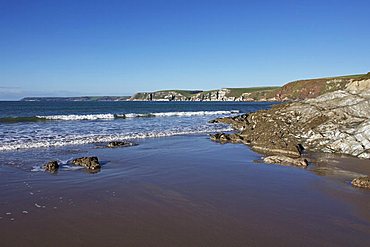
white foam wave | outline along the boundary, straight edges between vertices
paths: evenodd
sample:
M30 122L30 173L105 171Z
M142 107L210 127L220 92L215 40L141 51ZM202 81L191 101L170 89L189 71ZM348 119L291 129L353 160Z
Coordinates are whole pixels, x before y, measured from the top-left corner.
M154 115L149 113L147 114L130 113L127 114L118 115L116 116L120 116L126 118L131 118L146 117L154 117Z
M75 114L65 115L56 115L36 116L37 118L51 120L62 120L66 121L81 120L112 120L118 118L127 118L150 117L180 117L203 116L218 115L235 114L240 113L240 110L230 110L226 111L205 111L171 112L167 112L145 113L139 113L117 114L95 114L79 115Z
M72 114L70 115L55 115L41 116L37 116L38 118L50 120L63 120L67 121L72 120L92 120L105 119L107 120L116 118L114 114L97 114L79 115Z
M203 111L185 112L167 112L157 113L153 113L151 114L157 117L168 117L177 116L182 117L197 116L201 116L218 115L235 114L240 112L237 110L233 110L229 111Z
M44 167L43 169L42 166L32 166L31 171L34 172L40 172L45 171Z
M231 110L229 111L193 111L183 112L185 111L179 112L159 112L144 114L132 113L121 115L127 118L146 117L182 117L201 116L220 115L232 114L236 114L241 112L238 110Z
M144 133L135 133L119 135L120 134L108 135L90 135L69 137L69 138L35 141L28 142L22 143L14 143L0 144L0 151L10 151L24 149L42 148L55 147L59 147L73 145L79 145L95 143L117 141L129 140L150 138L154 138L174 136L183 135L198 134L202 134L215 132L219 132L232 131L232 127L226 127L220 126L219 128L195 130L177 131L150 132Z

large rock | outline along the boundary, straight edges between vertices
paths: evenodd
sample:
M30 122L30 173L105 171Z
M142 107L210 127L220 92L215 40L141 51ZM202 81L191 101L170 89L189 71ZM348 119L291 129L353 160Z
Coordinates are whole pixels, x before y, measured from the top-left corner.
M276 105L272 109L259 111L250 114L237 117L223 118L214 120L213 122L230 124L237 130L244 143L248 144L257 151L269 154L281 154L296 157L300 156L302 149L325 152L347 154L362 158L370 158L370 84L369 80L351 80L345 88L345 90L339 90L324 94L316 98L311 99L298 102Z
M227 143L229 142L234 143L238 143L242 142L242 138L237 134L233 134L217 133L218 134L214 134L210 135L211 140L222 143Z
M368 177L359 177L361 178L356 178L352 180L351 184L356 187L365 188L370 189L370 178Z
M58 170L59 166L58 162L54 160L55 161L50 161L43 165L43 169L45 169L45 171L54 172Z
M213 120L210 120L209 123L218 123L229 124L233 125L234 128L239 130L243 130L248 123L248 118L249 114L244 114L242 115L231 117L218 118Z
M369 80L351 82L348 86L346 90L326 94L314 99L308 100L300 104L296 103L292 107L293 110L301 114L301 120L311 124L303 128L301 132L294 133L295 137L304 143L305 147L311 150L335 153L342 153L363 158L370 158L370 93ZM319 118L323 120L316 123L312 120ZM307 110L309 107L310 111Z
M93 157L85 157L77 158L71 161L75 165L83 166L87 168L92 170L99 169L101 168L98 158L95 156L91 156Z
M134 143L125 141L112 141L114 142L109 142L107 145L108 148L126 147L136 146L138 144Z
M291 165L301 167L307 167L308 165L308 163L306 159L300 158L293 158L285 156L279 155L275 155L277 156L269 156L264 158L263 161L266 163L270 164L274 164Z

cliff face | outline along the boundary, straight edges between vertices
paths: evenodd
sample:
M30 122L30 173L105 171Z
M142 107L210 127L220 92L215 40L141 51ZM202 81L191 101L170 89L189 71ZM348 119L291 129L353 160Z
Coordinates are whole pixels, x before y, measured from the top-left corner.
M356 81L370 79L370 73L367 74L314 79L302 80L290 82L281 87L266 87L244 88L226 88L218 90L202 91L170 90L152 92L138 93L129 99L131 100L148 101L298 101L316 97L326 93L345 89L346 85L352 81L357 80Z
M297 104L290 106L290 110L301 113L301 123L307 122L305 127L295 135L299 141L303 143L307 149L318 151L338 153L342 153L364 158L370 159L370 79L367 80L353 81L347 84L344 90L340 90L322 95L314 99L307 100L302 104ZM316 124L309 124L315 122L316 119L322 119Z
M370 159L370 79L361 77L356 80L351 78L347 83L342 85L343 89L337 90L333 92L328 92L316 98L308 99L298 102L277 105L271 109L231 118L224 118L215 120L214 122L228 123L232 125L241 132L230 136L224 135L224 140L230 140L244 143L249 145L256 150L268 154L284 154L290 156L299 156L303 148L309 150L325 152L346 154L362 158ZM217 135L212 139L219 139Z
M278 88L279 87L260 87L256 88L226 88L218 90L202 91L171 90L151 92L138 93L131 97L130 100L145 101L245 101L250 93L256 93L269 92ZM268 100L261 97L257 100L262 101Z
M191 98L198 94L203 92L204 91L196 90L162 90L164 91L148 92L144 92L138 93L131 97L129 100L136 101L187 101L191 100Z

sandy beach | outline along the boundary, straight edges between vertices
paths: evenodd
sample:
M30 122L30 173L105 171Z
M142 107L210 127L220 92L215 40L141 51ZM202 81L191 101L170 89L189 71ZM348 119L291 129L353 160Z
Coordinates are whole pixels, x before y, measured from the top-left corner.
M370 34L370 1L175 1L171 0L109 1L0 1L0 247L295 247L370 247Z
M98 148L94 145L29 150L1 153L2 164L0 168L0 218L1 246L179 246L366 246L370 244L370 191L350 187L349 182L351 177L366 171L361 160L353 158L316 156L324 167L311 167L304 169L286 166L268 165L258 162L262 156L251 151L246 145L220 144L210 141L206 135L180 136L140 140L138 146L114 149ZM64 166L55 175L36 169L46 161L53 158L64 160L87 155L97 155L101 161L102 169L96 173L89 173L84 169L74 169ZM27 156L31 158L21 161L19 157Z

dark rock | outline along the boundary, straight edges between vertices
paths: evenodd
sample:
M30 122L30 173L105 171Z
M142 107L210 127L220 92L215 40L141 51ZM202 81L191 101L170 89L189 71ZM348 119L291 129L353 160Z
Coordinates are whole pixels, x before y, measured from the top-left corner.
M54 160L55 161L50 161L47 163L43 165L43 169L45 169L45 171L54 172L58 170L59 166L58 162Z
M249 115L250 114L244 114L242 115L231 117L218 118L213 120L210 120L209 123L219 123L228 124L232 125L232 127L238 130L243 130L245 126L248 122L247 119Z
M370 189L370 179L367 175L367 177L361 177L353 179L351 183L353 186L357 187Z
M242 138L237 134L232 134L218 133L216 134L210 135L211 140L222 143L226 143L229 142L234 143L238 143L242 142Z
M72 159L72 164L87 167L85 168L92 169L92 170L99 169L101 167L97 157L95 156L91 156L93 157L85 157L77 158L73 160Z
M292 165L300 167L307 167L308 165L308 163L306 159L300 158L293 158L281 155L276 155L274 156L269 156L264 158L263 160L265 163L272 164L273 164Z
M261 141L257 143L255 141L243 142L246 144L250 145L252 149L256 151L267 155L284 155L289 156L295 158L297 158L301 156L301 151L299 147L299 145L295 145L295 142L289 143L283 141L277 140L266 140L265 142Z
M277 154L281 154L295 157L299 157L303 148L295 137L290 132L291 125L289 120L287 120L285 116L280 116L273 111L278 111L285 108L284 104L279 106L274 106L272 110L266 110L234 117L214 119L214 123L220 123L231 124L236 129L240 131L238 134L233 134L238 136L231 141L232 138L222 133L211 136L211 140L216 140L222 142L242 142L252 147L255 151L270 155Z
M122 141L112 141L114 142L109 142L107 145L108 148L124 147L128 147L133 146L139 145L138 144L130 142Z
M211 134L210 136L211 140L219 142L226 142L224 143L228 142L229 138L228 138L227 134L223 133L217 133L215 134Z

